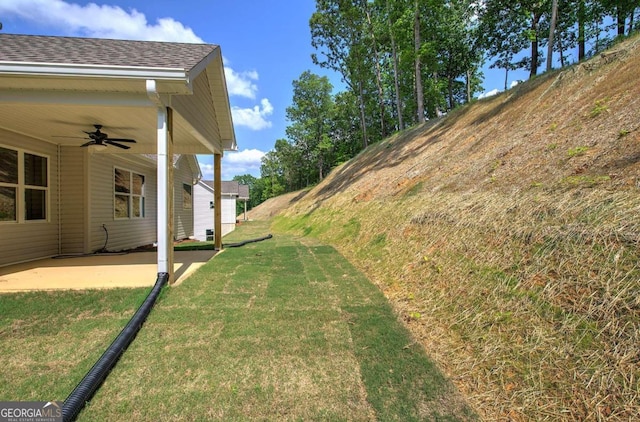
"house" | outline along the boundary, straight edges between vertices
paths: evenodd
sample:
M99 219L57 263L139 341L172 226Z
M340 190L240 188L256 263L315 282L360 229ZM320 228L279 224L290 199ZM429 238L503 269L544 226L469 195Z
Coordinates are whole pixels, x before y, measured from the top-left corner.
M195 238L202 241L210 240L209 238L214 231L212 225L215 208L214 205L214 182L201 180L194 187L194 226ZM221 186L221 235L223 236L229 233L235 229L236 221L236 200L248 200L248 186L240 184L236 181L222 181Z
M223 151L236 149L236 145L220 49L217 45L0 34L0 266L66 253L88 253L101 249L120 250L154 242L158 244L158 272L171 274L173 270L172 239L193 236L193 188L201 175L193 154L214 154L214 185L220 185L220 168ZM213 223L219 229L222 223L218 215ZM216 247L221 248L221 237L216 236ZM213 202L222 202L217 194Z

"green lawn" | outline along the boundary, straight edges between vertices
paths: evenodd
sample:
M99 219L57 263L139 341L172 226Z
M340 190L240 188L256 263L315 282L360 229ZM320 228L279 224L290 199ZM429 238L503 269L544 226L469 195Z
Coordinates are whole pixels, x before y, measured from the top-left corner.
M125 420L403 420L472 420L476 417L398 321L380 291L331 247L276 233L273 239L225 250L180 285L165 290L139 335L78 419L82 421ZM150 289L0 295L0 352L4 361L0 371L0 400L63 400L126 323ZM241 225L233 234L225 237L225 244L268 234L268 223L255 222Z

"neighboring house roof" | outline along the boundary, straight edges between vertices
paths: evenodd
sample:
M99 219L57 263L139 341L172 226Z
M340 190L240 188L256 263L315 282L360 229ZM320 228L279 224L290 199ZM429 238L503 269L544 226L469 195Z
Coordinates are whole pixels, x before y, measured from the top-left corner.
M249 192L249 185L239 184L238 189L238 199L244 200L248 200L250 199Z
M221 184L221 193L224 195L232 195L237 196L238 194L238 189L239 183L236 181L222 181Z
M221 195L235 196L239 199L249 199L249 186L241 184L237 181L221 181ZM201 182L212 189L213 192L214 186L214 181L208 180L202 180Z
M119 150L110 152L156 153L156 116L158 107L169 107L173 110L174 152L186 154L210 154L237 149L220 48L216 45L69 37L58 37L8 34L0 33L0 127L59 145L79 145L76 138L93 129L93 124L100 124L111 137L130 138L139 141L126 151Z

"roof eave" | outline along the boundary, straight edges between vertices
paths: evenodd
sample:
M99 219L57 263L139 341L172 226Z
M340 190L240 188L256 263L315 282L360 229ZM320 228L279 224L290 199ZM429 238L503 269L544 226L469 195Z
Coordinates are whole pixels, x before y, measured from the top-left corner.
M123 66L113 66L91 65L48 63L26 62L16 62L4 61L0 63L0 74L31 76L74 77L111 78L138 79L149 79L188 82L188 76L184 69L176 68L143 67Z

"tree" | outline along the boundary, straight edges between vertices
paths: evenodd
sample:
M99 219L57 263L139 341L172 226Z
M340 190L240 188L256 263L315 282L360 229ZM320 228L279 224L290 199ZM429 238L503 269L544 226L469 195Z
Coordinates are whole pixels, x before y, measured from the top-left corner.
M314 53L311 58L314 64L336 71L342 75L342 79L357 96L359 101L359 110L363 148L368 146L367 128L365 114L365 85L370 78L370 67L365 66L366 49L367 41L364 34L367 34L364 22L364 15L358 8L359 2L354 5L352 1L336 0L316 0L316 11L310 19L310 27L313 47L318 50L323 58Z
M505 65L505 58L511 58L516 54L530 46L530 56L510 65L516 68L529 68L530 77L535 76L541 59L539 51L540 31L540 23L549 9L549 0L522 0L518 1L502 0L487 0L481 11L480 31L483 35L482 39L484 47L490 57L499 57Z
M291 124L286 129L287 136L293 143L294 147L300 151L303 166L306 170L307 184L323 180L326 166L328 162L328 156L331 150L331 141L327 138L330 127L329 121L333 106L333 101L331 94L333 87L326 76L321 77L305 70L297 81L293 81L293 96L292 105L286 109L286 115Z

